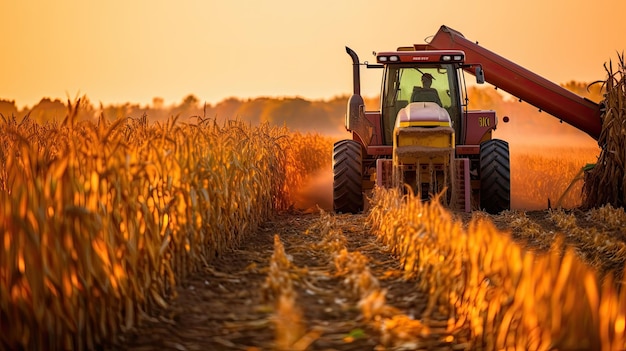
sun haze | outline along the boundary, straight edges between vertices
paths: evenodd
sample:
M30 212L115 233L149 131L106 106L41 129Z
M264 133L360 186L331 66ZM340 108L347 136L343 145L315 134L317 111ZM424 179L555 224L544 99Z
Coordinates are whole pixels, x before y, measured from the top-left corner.
M351 92L350 60L343 47L349 46L359 53L362 61L372 60L371 51L392 50L401 45L421 43L443 24L460 31L468 38L556 83L575 80L588 82L605 79L604 63L626 49L626 24L621 17L626 10L626 2L613 0L579 1L475 1L421 2L410 0L379 2L321 0L310 2L279 0L257 1L197 1L185 0L174 2L141 0L129 1L116 0L103 2L59 0L55 1L5 1L0 4L3 51L0 57L0 99L14 100L18 106L33 105L43 97L62 98L85 94L93 101L106 104L129 102L148 104L155 97L162 97L167 104L177 102L189 94L195 94L202 102L215 103L227 97L298 96L314 99L326 98ZM363 72L363 93L370 96L377 95L379 88L379 73Z

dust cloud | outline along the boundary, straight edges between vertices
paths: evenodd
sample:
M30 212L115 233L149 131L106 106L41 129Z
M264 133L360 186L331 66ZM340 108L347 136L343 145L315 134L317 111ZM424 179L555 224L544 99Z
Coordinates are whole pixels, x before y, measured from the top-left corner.
M332 198L332 190L333 178L332 167L327 169L320 170L311 176L307 182L298 190L295 196L294 207L307 212L318 212L318 207L325 211L333 211Z

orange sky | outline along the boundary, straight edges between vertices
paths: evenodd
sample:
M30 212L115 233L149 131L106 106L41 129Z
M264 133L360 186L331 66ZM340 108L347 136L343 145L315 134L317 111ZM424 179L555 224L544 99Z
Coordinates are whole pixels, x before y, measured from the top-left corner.
M420 43L444 24L461 32L468 38L557 83L570 80L591 81L605 78L604 63L626 49L626 0L577 0L473 1L459 0L437 1L393 0L386 1L326 0L305 1L285 0L196 1L134 0L85 1L69 0L27 0L0 2L2 46L0 57L0 99L16 100L18 107L31 106L44 97L65 98L85 94L95 103L150 103L153 97L163 97L167 104L180 102L187 94L195 94L202 102L215 103L227 97L300 96L313 99L351 93L351 62L343 47L348 45L358 52L362 60L372 60L371 51L393 50L400 45ZM379 71L363 73L363 93L370 96L379 93Z

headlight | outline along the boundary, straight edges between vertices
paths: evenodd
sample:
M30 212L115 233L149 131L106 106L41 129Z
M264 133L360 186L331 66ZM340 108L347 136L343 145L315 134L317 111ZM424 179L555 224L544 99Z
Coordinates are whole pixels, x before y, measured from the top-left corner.
M389 59L389 61L394 62L395 62L399 61L399 57L397 56L390 56Z
M388 57L384 56L380 56L379 58L378 56L378 61L381 62L386 62L388 61Z
M451 61L452 57L449 55L443 55L441 58L442 61Z

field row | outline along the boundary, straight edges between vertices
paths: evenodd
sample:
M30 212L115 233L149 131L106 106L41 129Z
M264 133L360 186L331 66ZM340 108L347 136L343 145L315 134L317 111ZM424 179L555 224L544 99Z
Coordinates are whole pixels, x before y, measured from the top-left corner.
M612 274L600 275L596 269L584 264L580 251L593 246L598 258L610 252L604 259L610 260L619 254L623 263L624 245L603 235L601 227L587 235L572 221L572 217L558 211L551 212L551 219L555 224L555 231L537 229L530 220L525 222L523 212L508 215L504 220L525 229L523 234L551 244L545 253L534 252L515 242L512 236L496 228L487 215L477 212L466 225L436 202L424 203L412 197L404 198L394 190L380 190L375 196L369 218L374 232L399 258L408 274L416 278L422 290L426 290L450 321L450 332L469 330L473 348L496 349L512 348L523 349L570 349L575 348L612 350L625 348L626 293L616 285ZM607 208L588 213L590 217L623 217L623 210L612 210ZM570 239L571 246L564 246L558 232ZM575 243L570 238L576 238L579 242Z

